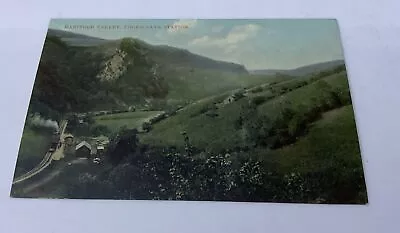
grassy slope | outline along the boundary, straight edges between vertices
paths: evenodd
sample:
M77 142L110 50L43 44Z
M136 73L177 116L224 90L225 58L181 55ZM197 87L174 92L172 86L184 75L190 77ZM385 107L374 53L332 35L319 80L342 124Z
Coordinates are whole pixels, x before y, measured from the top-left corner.
M319 195L328 195L333 203L364 203L368 202L360 150L352 105L348 105L325 113L322 118L314 123L307 135L306 135L293 144L284 147L274 151L267 152L259 151L259 156L264 160L267 167L283 175L297 173L307 177L307 174L320 174L313 177L317 179L317 189L322 187L322 191Z
M190 139L192 144L196 147L214 150L231 148L243 144L243 131L235 129L234 123L242 113L242 109L246 109L248 105L248 100L255 96L264 95L269 96L271 93L267 90L262 92L254 93L249 92L249 97L245 97L234 103L223 106L217 110L218 117L210 117L204 114L199 113L201 109L211 105L216 101L222 100L229 95L222 95L218 96L219 100L214 98L208 99L199 104L192 105L178 114L158 123L154 125L153 130L149 133L141 137L142 141L149 144L182 146L184 142L181 132L186 130ZM325 99L328 95L324 89L319 87L319 84L315 82L270 100L259 106L257 110L259 115L267 115L272 119L280 116L284 106L289 106L299 111L307 111L307 109L315 105L317 101ZM341 84L347 82L346 76L343 73L327 77L326 79L332 81L332 86L339 86L343 89L347 88Z
M205 113L201 113L202 109L213 106L213 103L222 101L229 96L231 92L227 92L222 94L203 99L198 103L189 106L174 116L171 117L154 125L149 134L141 135L142 142L156 145L183 146L184 142L181 132L186 131L190 139L193 146L200 148L207 148L211 150L218 150L236 147L243 143L242 131L235 129L235 122L241 114L241 110L247 108L249 98L243 98L231 104L225 105L217 110L218 116L214 117L209 117ZM253 84L259 82L278 82L288 80L288 77L276 78L269 79L262 76L255 76L253 80ZM270 91L264 91L264 95L270 95ZM255 93L259 95L261 93Z
M17 164L15 172L15 176L19 176L28 171L38 164L43 158L45 154L49 148L51 137L50 133L43 132L39 132L32 130L27 125L24 129L19 150Z
M360 152L352 105L348 105L325 113L322 118L314 123L307 135L299 139L296 143L268 153L262 156L268 160L275 160L280 168L276 170L284 173L294 171L302 172L313 171L322 171L330 167L334 164L339 164L344 167L353 168L361 167ZM264 153L260 152L261 156Z
M314 82L310 84L278 97L259 106L258 109L259 114L267 115L272 118L279 116L284 106L289 106L299 112L304 111L318 103L323 100L327 98L329 94L326 91L328 87L323 86L318 82ZM341 90L343 94L347 94L349 90L346 73L341 73L323 78L332 88L337 88Z
M147 111L143 112L131 112L106 115L94 117L97 124L106 126L112 131L118 131L120 127L125 126L130 129L140 127L144 120L161 113L160 111Z
M196 147L213 146L209 143L220 134L215 131L215 124L220 124L219 129L224 130L228 135L229 131L229 119L225 119L221 117L211 118L201 113L203 109L211 105L215 102L219 102L226 98L229 94L222 94L220 95L214 96L195 103L185 108L174 116L168 118L154 125L152 130L148 134L142 135L142 142L157 145L166 145L183 146L183 137L181 134L182 131L187 131L188 135L193 141L192 141Z
M350 104L323 113L321 117L309 125L307 133L299 138L292 144L273 150L266 150L261 147L254 148L249 153L258 157L265 162L266 169L277 172L283 175L295 173L299 173L306 177L316 175L308 182L316 182L318 190L312 190L322 196L334 197L332 201L340 203L344 202L359 203L367 203L366 190L363 175L363 170L356 127L352 105ZM244 143L243 130L237 130L234 126L235 120L240 116L241 108L247 109L249 99L263 94L270 95L267 86L263 91L252 93L236 102L224 106L217 110L218 116L214 118L209 117L199 111L204 107L212 105L217 99L210 99L189 107L176 115L154 125L153 130L141 136L143 142L163 146L168 145L183 146L183 137L179 132L186 130L193 146L213 150L233 148ZM337 74L322 78L322 82L316 81L277 97L258 106L257 115L266 115L271 119L282 116L284 107L288 107L300 113L306 113L316 105L331 99L327 90L340 90L341 99L350 98L346 73ZM224 95L218 98L223 99Z
M238 74L230 72L224 72L216 70L182 68L172 68L164 71L163 73L169 85L169 92L167 98L174 100L197 100L205 97L234 89L246 87L263 83L267 80L273 80L272 76L258 75Z

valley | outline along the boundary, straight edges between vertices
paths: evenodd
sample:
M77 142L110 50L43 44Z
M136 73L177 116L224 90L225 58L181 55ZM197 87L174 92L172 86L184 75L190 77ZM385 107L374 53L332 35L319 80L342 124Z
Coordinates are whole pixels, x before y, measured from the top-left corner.
M46 39L28 112L27 121L36 113L43 118L58 122L68 121L66 137L62 139L62 156L38 176L15 188L14 195L18 197L34 197L169 200L203 200L306 203L363 203L367 202L360 152L346 69L343 61L324 62L286 71L268 70L248 71L243 65L218 61L169 46L151 45L139 39L127 38L108 40L50 30ZM48 149L50 131L44 125L38 129L26 123L15 176L24 174L41 159L27 154L41 154ZM40 135L36 144L31 141L35 134Z

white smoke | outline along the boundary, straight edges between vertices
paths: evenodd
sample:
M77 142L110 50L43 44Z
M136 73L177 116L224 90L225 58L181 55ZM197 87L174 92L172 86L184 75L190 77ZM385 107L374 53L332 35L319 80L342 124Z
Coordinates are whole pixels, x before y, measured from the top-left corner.
M59 126L57 122L49 119L45 119L38 114L35 114L30 120L30 122L32 126L41 127L45 127L52 128L56 130L60 129L59 128Z

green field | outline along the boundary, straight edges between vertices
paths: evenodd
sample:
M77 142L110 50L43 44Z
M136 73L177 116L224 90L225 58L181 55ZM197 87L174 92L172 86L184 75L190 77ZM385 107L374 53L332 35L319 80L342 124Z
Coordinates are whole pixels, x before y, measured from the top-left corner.
M164 145L171 146L176 146L180 147L184 145L183 136L180 134L184 131L186 131L193 144L197 147L202 147L217 148L225 145L225 138L221 143L220 139L220 135L231 135L234 130L232 127L234 118L226 117L224 113L214 118L210 117L205 114L208 108L210 108L216 102L222 101L230 95L227 94L223 94L205 99L189 106L185 108L174 116L172 116L160 122L153 125L153 129L147 134L141 135L141 139L143 143L146 143L160 146Z
M296 143L284 147L277 150L268 152L262 151L257 152L260 157L265 163L267 167L281 174L298 174L303 177L312 175L313 179L317 181L314 185L316 187L313 191L325 193L337 200L350 200L355 203L363 203L367 202L367 198L362 161L352 105L348 105L325 113L322 118L313 124L308 134L301 138ZM304 182L313 183L310 180Z
M316 81L281 95L277 94L276 97L271 99L271 92L265 89L269 86L264 86L260 92L254 93L249 91L248 96L242 98L232 103L220 106L215 111L218 115L212 118L206 114L207 110L214 108L214 104L222 101L230 95L226 94L206 99L198 103L189 106L174 116L153 125L153 130L146 134L141 136L142 142L161 146L165 145L172 146L183 146L184 141L181 132L186 131L190 139L193 146L210 150L215 150L228 149L247 144L244 140L246 133L243 129L238 129L235 124L241 116L248 122L252 121L257 116L263 116L274 120L282 116L282 113L285 108L289 108L298 113L306 113L312 110L315 105L324 104L332 100L328 91L337 87L345 94L348 90L348 86L342 85L347 83L346 75L338 74L333 76L327 77L328 82ZM267 100L257 106L255 111L251 109L249 104L255 96L266 96ZM284 81L289 87L298 81L294 80L293 82ZM273 87L283 84L276 83Z
M298 188L305 184L309 190L310 196L319 196L337 203L349 201L356 203L367 203L362 163L354 116L346 73L341 72L325 77L287 81L270 85L261 85L256 92L252 89L243 97L229 104L216 104L226 99L230 95L221 95L209 98L189 106L174 116L153 125L153 130L140 136L142 142L159 146L176 146L182 148L184 144L184 138L181 133L185 130L193 147L213 153L226 150L237 151L249 146L251 148L242 153L248 156L255 156L263 162L265 170L273 172L282 176L293 175L294 179L302 179L293 184L293 196L304 191ZM250 104L256 98L264 98L257 102L256 106ZM206 114L211 110L217 113L212 117ZM241 117L243 122L239 127L237 122Z
M114 132L118 131L121 127L125 126L129 129L132 129L140 127L143 123L145 121L150 118L159 114L163 112L160 111L136 111L138 112L133 112L119 113L100 116L97 116L93 119L95 119L96 124L101 125L107 126L112 132Z
M323 171L333 166L337 167L356 168L361 166L360 152L352 105L348 105L325 113L322 118L314 123L306 135L293 144L284 147L271 152L267 152L257 151L266 160L277 162L278 166L277 171L284 173L292 171L304 172L313 171Z

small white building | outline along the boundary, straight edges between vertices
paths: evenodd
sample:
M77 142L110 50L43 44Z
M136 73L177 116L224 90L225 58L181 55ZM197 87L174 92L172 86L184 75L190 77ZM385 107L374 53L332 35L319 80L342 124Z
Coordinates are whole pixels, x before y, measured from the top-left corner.
M224 100L223 103L223 104L227 104L231 103L235 101L235 98L232 96L230 96Z
M92 147L88 142L84 141L81 141L75 148L75 152L77 157L89 157L92 153Z

